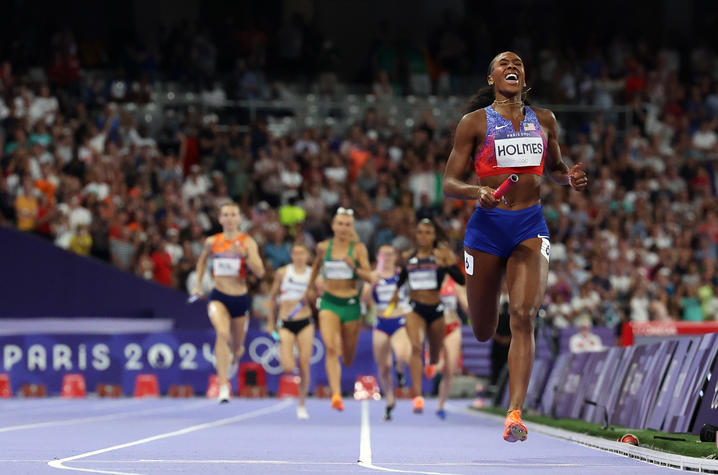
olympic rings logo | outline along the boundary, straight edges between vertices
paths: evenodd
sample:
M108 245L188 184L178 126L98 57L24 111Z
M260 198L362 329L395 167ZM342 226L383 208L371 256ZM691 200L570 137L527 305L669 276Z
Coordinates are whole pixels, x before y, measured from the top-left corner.
M261 336L253 339L248 348L248 352L251 359L256 363L260 363L268 374L277 375L282 373L280 357L279 343L267 337ZM324 355L324 349L323 345L319 339L315 337L313 343L312 354L310 358L310 365L320 362ZM296 358L299 355L296 346L294 350Z

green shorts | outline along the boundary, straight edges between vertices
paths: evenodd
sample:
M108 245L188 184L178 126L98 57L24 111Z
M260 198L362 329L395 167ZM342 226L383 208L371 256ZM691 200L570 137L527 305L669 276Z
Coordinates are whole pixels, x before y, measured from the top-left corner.
M344 323L359 320L361 316L361 310L360 306L359 295L352 297L338 297L326 292L324 292L321 297L321 301L319 311L324 310L328 310L338 315L342 323Z

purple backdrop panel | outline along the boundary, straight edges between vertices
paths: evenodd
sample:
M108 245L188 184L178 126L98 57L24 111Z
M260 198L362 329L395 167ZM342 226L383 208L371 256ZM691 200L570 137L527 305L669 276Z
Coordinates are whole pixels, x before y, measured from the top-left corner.
M671 359L667 369L662 383L647 421L646 428L657 430L661 430L670 402L672 393L678 379L679 374L684 361L694 339L692 338L680 338Z
M573 355L569 353L559 354L553 365L542 395L540 405L540 413L547 415L552 415L555 400L558 388L559 388L564 377L565 373L568 369L571 359Z
M546 382L551 368L551 360L545 359L535 359L527 392L526 407L533 409L538 409Z
M633 415L638 413L638 405L640 400L643 396L644 383L647 375L652 369L652 362L661 343L654 343L645 345L637 345L633 353L627 373L619 392L619 396L613 412L613 420L616 424L627 427L634 427L631 420Z
M573 405L570 409L569 417L574 418L580 418L582 411L586 406L585 402L587 391L592 391L600 374L600 370L608 352L606 351L589 353L588 360L584 366L581 381L574 399Z
M626 348L616 368L615 373L610 376L605 387L607 390L603 392L599 398L599 403L603 405L609 415L609 421L613 423L615 407L618 400L619 393L631 364L636 347L632 346Z
M659 347L656 351L654 359L651 362L651 369L646 374L643 387L640 392L644 395L638 400L638 409L633 415L631 419L630 427L645 428L647 423L648 416L654 404L663 379L664 379L675 349L678 344L677 340L669 340L660 342Z
M602 421L603 415L603 409L597 410L596 406L584 403L586 400L596 402L605 386L607 380L615 369L625 348L621 347L614 347L599 353L593 353L591 361L587 365L587 373L586 384L584 389L582 413L580 417L587 422L595 422Z
M196 331L178 331L148 334L91 335L33 335L0 337L0 372L9 373L15 395L23 383L45 384L50 395L59 395L63 376L67 373L83 373L88 391L94 391L98 383L121 384L125 394L132 394L136 375L144 373L152 373L157 375L161 393L165 394L171 384L188 384L193 386L195 393L204 395L210 375L214 373L214 332L210 330ZM278 345L264 332L249 330L245 345L246 351L241 362L253 361L261 364L267 375L267 387L270 392L276 392L281 371L279 360ZM342 390L352 392L357 375L376 374L376 367L372 353L371 331L362 331L360 335L354 364L342 371ZM321 381L326 381L324 365L324 347L317 331L311 362L311 388ZM236 390L236 366L230 375Z
M703 424L709 423L714 425L718 424L718 357L716 357L708 375L709 381L701 401L691 433L698 434Z
M686 373L685 381L680 393L676 387L672 403L669 408L664 426L664 430L672 432L685 432L689 430L690 423L700 400L700 393L705 383L708 372L715 358L718 347L715 342L718 334L705 334L700 338L695 355Z
M572 411L576 398L577 393L581 385L585 367L587 362L589 361L590 353L585 352L583 353L576 353L572 355L568 368L559 384L554 403L555 408L554 413L556 417L563 418L572 417Z
M98 317L167 318L175 320L175 328L203 329L212 327L206 315L206 302L196 302L188 306L186 293L145 280L97 259L82 257L62 249L43 239L8 228L0 227L0 241L3 245L0 251L0 301L2 305L0 317ZM46 272L27 272L27 262L42 262Z

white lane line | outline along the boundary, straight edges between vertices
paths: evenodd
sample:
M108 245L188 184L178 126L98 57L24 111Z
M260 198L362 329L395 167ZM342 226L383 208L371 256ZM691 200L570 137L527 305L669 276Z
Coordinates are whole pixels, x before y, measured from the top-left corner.
M206 423L200 424L169 432L163 433L130 442L88 452L47 462L49 466L54 468L86 472L111 474L116 475L140 475L135 472L121 472L72 467L65 466L64 463L70 462L89 457L125 448L139 445L163 439L186 434L210 428L217 427L281 411L293 403L291 399L286 399L276 404L268 407L243 414Z
M456 475L442 472L410 470L405 470L388 468L375 465L372 462L371 438L370 431L369 400L362 400L361 417L360 444L360 453L358 465L362 467L379 471L406 473L412 473L430 475Z
M179 408L174 406L128 411L98 416L93 416L78 418L66 419L27 424L17 425L0 428L0 433L9 432L28 429L32 429L91 422L111 420L131 416L175 411L181 409L206 405L215 404L217 403L213 400L210 401L204 400L198 403L187 404Z

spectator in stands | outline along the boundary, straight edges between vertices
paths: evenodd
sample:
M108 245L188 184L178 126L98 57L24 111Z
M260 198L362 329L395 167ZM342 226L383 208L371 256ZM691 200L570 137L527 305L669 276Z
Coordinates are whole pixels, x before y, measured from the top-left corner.
M35 230L37 223L39 203L36 195L36 191L31 176L25 176L22 180L22 186L19 191L15 200L14 204L16 220L16 227L22 231L31 231Z
M605 349L599 336L591 332L591 319L587 317L582 317L575 322L580 331L573 335L569 339L569 350L573 353L600 351Z

